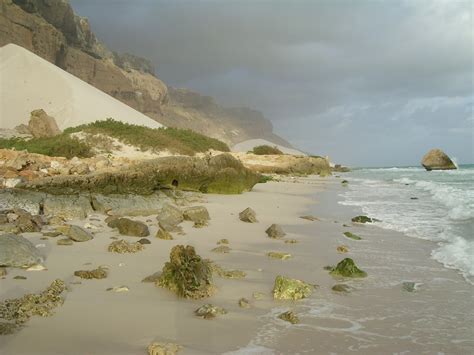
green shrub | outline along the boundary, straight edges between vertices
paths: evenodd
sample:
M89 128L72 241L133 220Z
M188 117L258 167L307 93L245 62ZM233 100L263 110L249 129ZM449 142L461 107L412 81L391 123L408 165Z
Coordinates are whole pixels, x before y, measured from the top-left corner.
M64 133L72 133L82 131L93 134L103 134L118 139L124 143L136 146L143 150L151 149L157 151L164 150L168 150L174 153L186 155L193 155L198 152L205 152L211 149L226 152L230 151L229 147L224 143L216 139L212 138L206 136L187 129L167 128L161 128L153 129L146 127L125 123L108 118L108 119L66 129Z
M283 152L276 147L277 146L272 147L267 145L260 145L262 146L257 146L253 148L253 153L257 155L283 155Z
M82 142L75 138L70 137L68 134L63 133L59 135L51 137L37 138L30 139L28 140L20 138L0 139L0 148L7 149L26 150L31 153L36 153L51 156L65 157L69 159L75 157L90 157L92 154L90 146Z
M265 183L269 181L273 181L275 179L271 176L267 175L261 175L258 183Z

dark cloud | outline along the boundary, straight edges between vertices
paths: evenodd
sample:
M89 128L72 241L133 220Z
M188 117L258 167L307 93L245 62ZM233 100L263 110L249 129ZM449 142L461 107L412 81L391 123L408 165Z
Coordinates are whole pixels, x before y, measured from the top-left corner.
M132 53L152 59L156 66L158 76L173 86L191 88L216 97L222 104L257 108L273 121L277 131L302 149L331 156L336 160L357 165L416 164L427 148L440 146L463 162L473 162L473 34L472 2L468 1L423 1L327 0L289 1L239 0L220 1L144 0L72 0L73 7L79 14L88 17L96 34L113 50Z

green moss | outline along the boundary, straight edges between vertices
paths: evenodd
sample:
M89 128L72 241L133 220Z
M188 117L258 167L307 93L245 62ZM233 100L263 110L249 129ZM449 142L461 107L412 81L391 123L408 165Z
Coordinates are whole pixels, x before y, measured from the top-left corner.
M186 155L193 155L198 152L205 152L211 149L226 152L230 151L229 147L224 143L216 139L200 134L188 129L168 128L162 128L152 129L147 127L130 124L118 121L108 118L108 119L66 129L64 133L70 133L82 131L93 134L103 134L117 139L124 143L130 144L138 147L143 150L168 150L174 153Z
M359 223L369 223L378 222L380 221L374 218L371 218L367 216L361 215L362 216L357 216L353 218L352 217L352 222Z
M360 277L366 277L367 273L356 266L354 262L351 258L345 258L337 264L337 266L333 268L330 272L330 274L334 276L351 277L357 278Z
M26 150L31 153L35 153L50 156L65 157L69 159L75 157L91 157L92 155L91 147L75 138L70 137L68 134L63 133L59 135L51 137L37 138L29 139L29 140L18 138L0 139L0 149L7 149Z
M357 240L362 240L362 238L357 235L350 232L344 232L343 235L350 239Z
M267 145L260 145L262 146L257 146L253 148L253 154L260 155L283 155L283 152L280 150L275 146L274 147Z
M266 175L261 175L259 180L258 183L266 183L270 181L274 181L274 178L272 176Z
M312 292L314 286L311 285L303 281L297 279L293 279L278 275L275 280L273 292L274 299L287 300L296 300L308 297Z

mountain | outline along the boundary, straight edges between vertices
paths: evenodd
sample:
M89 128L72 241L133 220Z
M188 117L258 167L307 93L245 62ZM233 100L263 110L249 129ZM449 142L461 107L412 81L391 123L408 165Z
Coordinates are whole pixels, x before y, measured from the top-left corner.
M225 108L217 104L214 99L188 90L170 88L155 75L153 66L148 60L129 54L117 54L109 49L97 39L91 29L87 19L76 15L67 0L0 0L0 46L13 43L23 47L88 83L110 95L156 121L170 127L189 128L206 135L220 139L231 145L253 138L262 138L286 146L291 146L284 139L274 134L271 122L259 112L245 108Z

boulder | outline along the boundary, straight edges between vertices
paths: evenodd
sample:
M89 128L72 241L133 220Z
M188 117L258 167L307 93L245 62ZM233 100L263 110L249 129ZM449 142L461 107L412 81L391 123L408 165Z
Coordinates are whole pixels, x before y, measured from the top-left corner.
M279 315L278 318L282 320L286 321L292 324L296 324L299 323L299 319L295 313L291 311L287 311Z
M31 134L36 138L45 137L49 137L57 135L61 133L61 131L57 125L56 120L52 117L47 115L45 111L41 109L39 109L31 112L30 120L28 124L28 128Z
M265 232L266 232L269 238L278 239L279 239L283 238L286 234L283 230L281 226L276 224L272 224Z
M449 156L439 149L431 149L422 159L421 164L427 171L436 170L452 170L457 169L456 165L453 162L449 157Z
M93 239L93 237L91 233L81 227L80 227L76 225L67 225L62 232L72 240L76 242L83 242L88 241Z
M337 266L333 268L330 272L331 275L335 276L350 277L357 278L366 277L367 273L356 266L354 262L351 258L345 258L337 264Z
M210 304L206 304L202 306L195 310L195 314L199 317L201 317L205 319L210 319L214 318L218 315L222 315L227 313L227 311L223 308Z
M256 216L256 212L252 209L249 207L239 213L239 219L244 222L250 223L254 223L258 222Z
M171 231L179 231L180 228L178 226L184 219L183 212L177 207L168 203L163 206L156 219L163 225L166 230Z
M28 240L23 237L12 234L0 235L0 266L26 268L36 264L41 264L44 260L34 245Z
M280 275L276 277L273 290L273 295L274 299L285 300L296 300L300 299L305 298L311 295L314 286L311 285L303 281L295 279L288 278Z
M133 220L126 218L119 218L114 224L115 228L117 228L120 234L129 236L140 237L144 237L150 235L147 225L142 222Z
M183 213L184 220L191 221L195 223L203 224L207 224L207 223L210 219L210 217L206 207L202 206L192 206L194 207L189 207L184 210Z

